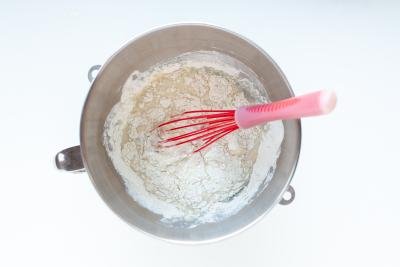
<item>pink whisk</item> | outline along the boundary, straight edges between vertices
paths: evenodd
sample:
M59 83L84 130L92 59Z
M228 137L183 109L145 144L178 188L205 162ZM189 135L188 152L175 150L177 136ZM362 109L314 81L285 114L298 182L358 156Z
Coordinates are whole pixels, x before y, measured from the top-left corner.
M184 112L173 119L159 125L158 128L169 126L173 127L164 130L170 132L182 129L191 129L191 131L167 138L159 142L161 146L175 146L191 142L199 142L199 146L194 153L199 151L238 129L243 129L267 123L271 121L280 120L298 119L303 117L316 116L329 113L333 110L336 104L336 96L334 92L330 91L319 91L296 97L294 97L271 103L239 107L235 110L194 110ZM171 125L189 121L188 125L174 126Z

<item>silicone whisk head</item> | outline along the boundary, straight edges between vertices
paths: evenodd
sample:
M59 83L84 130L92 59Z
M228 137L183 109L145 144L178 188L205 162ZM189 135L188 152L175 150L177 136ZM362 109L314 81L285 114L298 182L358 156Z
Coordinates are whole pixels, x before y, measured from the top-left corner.
M173 136L160 141L159 144L164 147L171 147L180 145L191 142L196 144L196 148L193 153L200 151L223 137L239 128L235 121L235 110L194 110L185 112L164 123L160 124L157 128L163 128L168 127L168 129L164 129L164 131L172 134ZM173 135L173 132L179 132L179 134Z

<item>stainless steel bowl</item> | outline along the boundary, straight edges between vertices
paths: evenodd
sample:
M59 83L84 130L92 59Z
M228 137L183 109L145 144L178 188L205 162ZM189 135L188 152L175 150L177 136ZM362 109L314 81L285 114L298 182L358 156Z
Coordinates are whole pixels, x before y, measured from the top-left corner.
M119 101L121 94L121 89L127 78L134 70L142 71L159 62L186 52L201 50L213 50L227 54L241 61L249 67L256 73L266 89L271 100L275 101L293 96L293 92L280 69L264 51L252 42L237 34L218 27L201 24L179 24L159 28L135 38L114 54L102 67L93 81L82 112L80 134L80 146L73 147L62 151L56 155L56 166L60 169L71 171L86 170L99 194L112 210L125 221L135 228L154 236L165 240L183 243L203 243L219 240L235 234L251 226L262 217L273 207L278 203L287 204L294 199L294 190L289 184L294 173L300 152L301 130L300 120L284 121L284 138L281 148L281 152L274 175L268 186L249 204L236 214L218 223L208 223L189 229L177 226L172 227L161 222L159 216L136 203L125 190L123 182L119 175L114 168L102 144L103 128L106 117L115 103ZM290 194L290 198L284 200L283 195L287 190Z

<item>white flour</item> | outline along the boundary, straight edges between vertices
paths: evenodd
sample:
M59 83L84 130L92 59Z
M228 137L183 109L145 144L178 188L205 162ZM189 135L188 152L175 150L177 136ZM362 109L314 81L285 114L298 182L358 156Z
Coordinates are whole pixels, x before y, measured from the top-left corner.
M172 148L160 148L157 144L166 133L154 129L157 125L184 111L196 109L233 109L238 106L264 102L268 100L264 89L250 69L233 58L214 52L199 51L185 54L157 65L142 73L134 72L128 79L124 85L120 102L115 105L107 118L104 131L104 140L107 151L116 169L124 180L128 193L139 203L153 212L162 215L164 222L184 222L191 227L200 223L217 221L233 214L249 203L259 190L266 186L273 173L283 137L283 125L280 120L263 126L245 130L238 130L213 144L201 152L192 154L195 145L190 143Z

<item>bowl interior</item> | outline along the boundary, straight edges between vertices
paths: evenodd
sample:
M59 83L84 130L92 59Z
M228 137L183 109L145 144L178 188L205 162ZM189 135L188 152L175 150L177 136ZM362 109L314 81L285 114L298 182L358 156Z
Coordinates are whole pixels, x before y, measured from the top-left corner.
M269 56L258 47L246 39L228 31L212 26L196 24L181 24L158 29L136 38L118 51L105 63L92 84L90 91L86 100L81 120L81 148L86 168L99 194L114 212L131 225L150 234L170 241L194 243L207 242L229 236L249 226L266 213L280 200L290 181L297 163L300 147L300 122L296 120L283 122L285 133L275 173L269 185L259 194L257 198L236 214L220 222L203 224L194 228L188 229L177 226L172 227L160 222L160 216L142 207L137 203L126 193L122 180L110 161L102 144L103 129L105 120L109 112L115 103L119 101L121 94L121 89L127 78L134 70L142 71L159 62L186 52L201 50L209 50L218 51L229 55L241 61L254 71L268 92L269 96L273 101L289 97L293 95L288 83L279 69Z

